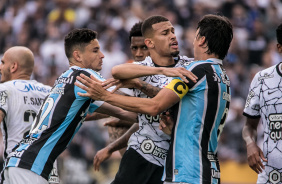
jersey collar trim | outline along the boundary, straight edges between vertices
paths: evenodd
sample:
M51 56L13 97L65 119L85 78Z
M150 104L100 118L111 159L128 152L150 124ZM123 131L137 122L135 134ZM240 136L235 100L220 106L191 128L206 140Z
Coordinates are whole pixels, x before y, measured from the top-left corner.
M277 63L276 69L278 74L282 77L282 71L281 66L282 68L282 62L278 64Z
M220 59L214 58L210 58L206 60L210 60L217 63L221 65L223 65L222 60Z

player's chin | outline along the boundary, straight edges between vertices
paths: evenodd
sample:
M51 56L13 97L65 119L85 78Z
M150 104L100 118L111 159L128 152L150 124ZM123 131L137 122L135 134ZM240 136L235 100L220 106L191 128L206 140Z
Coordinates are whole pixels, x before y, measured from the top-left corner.
M171 52L171 56L173 57L177 57L179 54L179 50Z

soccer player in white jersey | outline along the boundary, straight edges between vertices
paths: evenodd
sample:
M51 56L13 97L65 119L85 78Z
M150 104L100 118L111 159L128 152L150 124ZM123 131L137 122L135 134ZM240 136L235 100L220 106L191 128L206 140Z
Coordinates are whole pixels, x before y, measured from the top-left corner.
M247 148L248 165L258 174L257 183L269 183L273 184L282 183L282 110L282 63L278 64L258 72L253 79L249 89L249 93L247 97L244 112L243 114L248 118L242 132ZM263 151L257 146L256 142L257 128L260 120L264 129L264 134ZM282 24L280 24L276 30L277 44L278 53L282 53Z
M117 174L113 183L132 183L133 181L137 184L146 183L162 183L161 178L163 171L164 162L167 155L170 141L170 136L159 130L159 115L155 116L152 116L144 114L138 114L139 130L129 137L127 134L117 141L109 145L97 153L94 160L94 165L95 169L98 169L101 162L108 158L111 153L127 143L128 141L128 147L127 151L123 157ZM174 28L167 18L160 16L153 16L146 19L143 23L142 28L142 32L146 32L145 38L145 42L150 52L151 57L146 57L145 61L136 62L133 64L126 64L117 66L112 69L112 75L117 78L122 79L127 79L139 77L141 81L145 82L134 91L134 96L138 97L147 98L155 96L159 90L168 84L172 78L164 75L157 75L145 76L142 66L155 67L165 67L169 68L178 67L183 67L188 62L193 59L185 57L179 56L178 43L174 32ZM158 87L156 91L152 86ZM127 175L129 171L131 174Z
M51 87L38 82L35 80L31 80L31 76L34 66L34 57L32 51L26 47L16 46L8 49L4 54L1 60L0 71L1 75L0 94L0 114L1 130L3 135L4 149L4 161L7 157L7 156L21 139L27 135L38 111L44 99L50 91ZM56 167L53 171L53 175L49 178L49 183L59 183ZM5 180L2 174L1 179L1 183L5 183Z
M226 56L233 37L233 33L232 26L229 20L225 17L217 15L205 15L198 23L197 30L193 44L195 61L187 63L185 69L194 73L198 78L196 82L188 78L185 79L175 78L153 98L145 98L127 97L109 93L92 77L90 78L84 75L76 78L86 86L76 83L76 84L88 92L80 95L102 100L114 105L133 111L155 116L171 107L172 116L175 121L175 125L172 130L171 140L167 156L165 162L165 169L163 179L165 184L178 183L184 184L220 183L220 172L219 163L217 157L217 145L227 116L231 98L230 91L230 82L223 67L222 61ZM150 75L159 73L162 67L144 67L142 72ZM154 150L158 152L164 151L149 143L143 146L147 152ZM171 29L165 29L160 37L170 33ZM163 28L169 25L165 22L158 25ZM170 48L173 50L177 48L173 41ZM155 42L151 40L150 44L152 47ZM141 174L148 168L142 168ZM162 46L166 49L166 45L159 42ZM132 178L131 183L135 183L135 178ZM146 37L146 32L142 34ZM133 164L136 161L132 160Z

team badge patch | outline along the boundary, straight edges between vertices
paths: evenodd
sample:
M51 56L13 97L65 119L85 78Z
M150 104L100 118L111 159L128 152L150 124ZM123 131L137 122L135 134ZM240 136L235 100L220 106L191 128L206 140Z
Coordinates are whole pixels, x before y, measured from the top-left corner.
M6 100L8 95L7 95L6 91L0 91L0 105L2 106L6 104Z
M167 88L173 90L180 98L181 99L183 98L186 93L187 93L189 89L188 87L182 80L178 79L174 79L164 88Z

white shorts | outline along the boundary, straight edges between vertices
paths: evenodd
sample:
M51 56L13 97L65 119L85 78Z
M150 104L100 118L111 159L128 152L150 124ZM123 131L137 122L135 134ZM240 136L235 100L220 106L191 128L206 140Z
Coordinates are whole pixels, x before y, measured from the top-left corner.
M29 170L16 167L9 167L5 169L4 174L5 178L5 182L8 184L48 184L48 181L41 176Z

